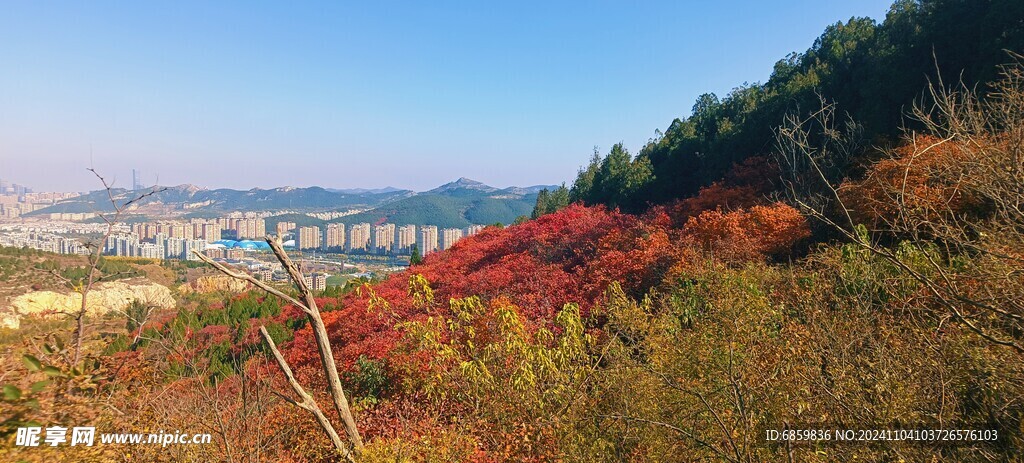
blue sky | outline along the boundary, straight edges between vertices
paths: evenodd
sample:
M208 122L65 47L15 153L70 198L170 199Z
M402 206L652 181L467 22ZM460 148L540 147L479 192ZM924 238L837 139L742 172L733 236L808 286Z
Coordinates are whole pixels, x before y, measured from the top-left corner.
M0 177L41 190L79 191L98 187L85 168L92 165L124 186L130 185L132 167L141 170L144 182L238 188L290 186L429 188L462 176L497 186L570 183L596 145L604 151L620 140L633 152L674 118L687 116L697 95L710 91L722 95L744 82L765 81L776 61L790 52L807 50L826 25L858 15L883 19L890 0L626 2L450 2L432 2L73 2L7 2L0 6Z

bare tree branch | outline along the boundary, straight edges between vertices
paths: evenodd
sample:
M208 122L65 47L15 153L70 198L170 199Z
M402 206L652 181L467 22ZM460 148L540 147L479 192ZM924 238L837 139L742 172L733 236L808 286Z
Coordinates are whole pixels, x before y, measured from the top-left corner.
M96 214L108 225L100 241L99 245L95 246L88 259L89 269L86 277L76 290L83 296L80 309L75 316L75 328L73 334L74 345L73 364L77 365L80 360L85 327L84 320L86 314L88 301L88 294L98 280L97 274L99 270L104 245L113 234L116 226L120 221L124 212L133 205L145 198L165 190L165 188L159 188L155 187L150 191L134 197L122 204L118 204L113 192L113 188L101 174L93 168L87 168L103 185L114 211L112 215Z
M306 314L312 330L335 409L341 419L349 445L345 445L337 436L335 429L311 396L305 393L301 386L294 378L289 367L262 326L261 333L273 352L279 367L288 379L292 388L303 400L290 402L299 407L312 413L330 438L336 449L347 459L351 459L364 447L343 389L327 331L316 303L313 293L304 282L303 276L295 264L283 249L279 237L266 236L266 240L276 257L286 270L301 296L301 301L243 272L236 272L200 253L194 252L198 257L229 277L249 282L264 290L296 306Z
M886 151L888 164L899 169L871 173L858 184L867 191L866 200L884 229L876 230L903 241L899 249L886 248L859 232L837 185L841 179L830 179L819 166L828 159L829 146L843 146L849 136L821 135L821 147L811 143L810 129L831 130L832 104L822 101L823 109L810 116L816 123L790 116L777 133L777 156L786 168L790 199L804 211L851 242L892 264L923 287L935 302L975 334L992 343L1024 352L1019 336L1024 330L1024 279L1024 258L1019 252L1024 243L1024 107L1024 64L1017 55L1015 63L1003 68L1003 78L984 102L962 83L955 90L948 89L941 83L928 85L931 107L918 102L910 116L924 126L934 140L920 144L916 133L906 133L907 148ZM802 172L813 172L815 181L811 195L805 191ZM914 250L918 263L909 262L903 255L908 248ZM829 203L844 213L839 220Z
M313 414L320 426L325 431L335 447L341 451L345 459L354 461L350 450L341 439L330 421L319 407L314 398L308 394L294 376L291 369L264 326L260 326L260 333L270 349L279 368L284 374L289 384L296 395L300 397L301 401L287 400L291 403Z

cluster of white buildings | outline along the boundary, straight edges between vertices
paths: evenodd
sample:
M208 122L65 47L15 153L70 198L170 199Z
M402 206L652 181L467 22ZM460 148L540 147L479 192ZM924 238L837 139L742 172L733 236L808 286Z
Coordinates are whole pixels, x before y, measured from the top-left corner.
M221 249L225 232L232 233L237 240L261 241L267 234L265 213L233 213L225 217L207 219L173 220L141 222L128 225L119 224L103 245L103 252L108 255L160 259L196 259L192 251L222 251L214 257L227 258L243 254L243 249ZM474 225L464 228L440 228L434 225L397 225L393 223L370 224L366 223L350 224L334 223L323 226L297 226L293 221L276 223L277 236L291 236L296 249L381 255L410 255L414 247L423 255L450 248L462 238L476 234L483 229L484 225ZM65 235L96 235L105 232L106 224L87 224L59 221L38 221L29 223L0 224L0 245L22 247L67 254L85 254L89 251L79 240Z
M66 235L95 235L104 233L106 229L106 224L86 224L47 222L35 222L23 224L8 224L0 225L0 246L36 249L43 251L64 254L89 254L90 250L78 239ZM125 231L124 227L117 227L118 231Z
M160 259L173 259L198 260L193 251L203 252L208 243L202 239L176 238L169 237L161 233L156 235L151 242L142 242L136 234L119 234L109 236L105 244L104 253L108 255Z
M89 249L76 239L63 237L55 234L46 233L28 232L30 233L6 234L0 235L0 246L23 248L25 247L43 251L64 254L90 254Z
M405 225L397 226L392 223L373 225L366 223L360 223L347 226L341 223L328 224L325 228L314 226L298 227L293 223L283 222L278 224L277 233L281 235L291 232L297 249L304 250L318 249L339 252L360 252L383 255L409 255L414 245L424 255L440 250L448 249L461 239L476 234L485 227L482 225L474 225L464 228L447 228L441 229L433 225Z
M223 231L232 231L237 240L252 239L262 240L267 234L266 223L261 214L251 213L242 214L234 213L229 216L209 219L195 218L185 221L167 221L136 223L132 225L132 233L136 235L143 240L152 240L156 235L161 233L173 238L203 239L210 243L222 239Z
M14 219L29 213L55 204L59 201L79 196L79 193L62 193L56 192L34 193L30 190L19 185L5 186L0 182L0 219ZM67 218L60 214L50 218L54 220L67 220L75 218L82 220L96 216L91 213L79 213L77 214L70 214Z
M108 239L103 252L109 255L161 259L177 259L198 260L193 251L202 251L207 248L207 244L220 241L225 230L233 231L237 239L261 239L266 236L266 226L263 214L253 213L234 213L224 217L207 219L195 218L185 221L179 220L133 223L128 233L111 235Z

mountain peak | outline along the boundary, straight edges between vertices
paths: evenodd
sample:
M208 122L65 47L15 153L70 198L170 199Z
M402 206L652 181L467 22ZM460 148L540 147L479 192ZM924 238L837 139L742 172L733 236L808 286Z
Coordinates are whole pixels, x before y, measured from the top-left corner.
M487 185L481 182L464 177L460 177L460 178L429 191L431 193L441 193L454 190L465 189L487 192L497 191L498 189Z
M155 186L150 189L145 189L142 191L153 190L153 189L160 190L167 190L190 195L200 191L205 190L205 188L200 187L193 184L185 183L186 184L181 184L171 187L165 187Z
M466 187L487 186L481 182L470 179L466 177L461 177L454 181L447 184L448 185L453 185L457 186Z

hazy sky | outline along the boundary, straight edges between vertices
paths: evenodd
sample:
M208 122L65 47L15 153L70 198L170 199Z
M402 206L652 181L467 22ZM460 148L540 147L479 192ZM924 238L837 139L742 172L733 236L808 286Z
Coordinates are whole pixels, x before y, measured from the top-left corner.
M290 186L430 188L463 175L496 186L569 183L597 145L604 151L620 140L633 152L674 118L688 115L697 94L712 91L722 95L743 82L765 81L776 61L790 52L807 50L826 25L858 15L883 19L890 0L532 2L266 2L4 2L0 8L0 177L40 190L88 190L99 186L84 169L91 165L129 187L132 167L141 170L144 182L238 188Z

